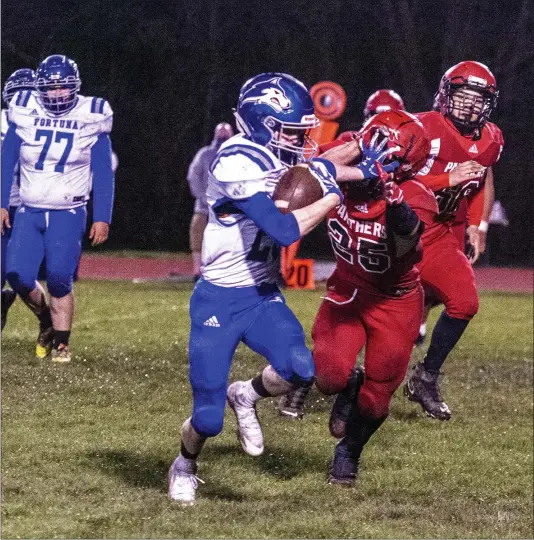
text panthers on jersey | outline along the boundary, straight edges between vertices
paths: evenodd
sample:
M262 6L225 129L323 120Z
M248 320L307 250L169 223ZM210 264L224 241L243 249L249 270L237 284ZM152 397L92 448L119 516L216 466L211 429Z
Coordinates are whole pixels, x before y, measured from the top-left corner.
M20 195L24 204L37 208L60 209L72 208L85 204L89 198L92 187L91 162L91 149L98 139L99 135L111 132L112 127L113 113L109 103L102 98L78 95L78 100L73 109L60 117L50 116L40 104L35 92L31 91L21 91L11 99L8 115L10 124L15 126L17 134L22 141L20 152Z

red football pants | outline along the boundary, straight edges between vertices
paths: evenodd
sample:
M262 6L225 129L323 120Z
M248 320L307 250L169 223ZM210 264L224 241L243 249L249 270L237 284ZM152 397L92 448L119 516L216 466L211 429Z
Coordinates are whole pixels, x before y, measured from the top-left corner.
M417 265L420 271L421 282L427 298L436 298L445 305L446 312L450 317L469 320L477 313L479 304L473 269L464 253L459 249L457 241L453 234L448 234L435 242L424 246L423 257L422 261Z
M367 417L380 418L387 415L392 395L402 382L409 364L414 341L417 336L422 315L423 301L423 290L419 286L401 298L382 297L359 291L352 300L337 295L329 291L317 314L312 332L314 345L313 356L316 368L316 384L319 390L328 395L338 393L344 389L359 352L365 344L365 379L358 398L358 405L362 414Z
M465 246L466 226L466 222L453 222L451 225L451 231L457 242L459 250L465 253Z

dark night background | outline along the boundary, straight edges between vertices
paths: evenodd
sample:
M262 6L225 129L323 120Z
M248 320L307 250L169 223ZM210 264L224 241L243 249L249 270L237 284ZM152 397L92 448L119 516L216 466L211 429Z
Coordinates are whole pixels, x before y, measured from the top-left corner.
M246 79L262 71L286 71L310 85L322 80L333 80L344 86L349 102L340 123L343 130L360 126L365 99L377 88L394 88L404 99L408 111L416 112L429 109L443 71L461 60L480 60L495 73L500 91L499 106L490 119L502 128L506 146L495 171L496 197L504 204L511 223L509 228L490 227L492 264L533 264L532 211L533 202L532 137L534 70L532 3L526 0L487 1L401 0L346 1L190 0L181 1L65 0L4 0L2 4L2 83L15 68L35 67L48 54L65 54L78 62L82 81L82 94L107 97L114 111L113 145L119 157L114 217L107 249L136 248L188 251L188 229L193 203L185 178L188 166L197 149L210 141L214 125L221 121L232 121L239 88Z

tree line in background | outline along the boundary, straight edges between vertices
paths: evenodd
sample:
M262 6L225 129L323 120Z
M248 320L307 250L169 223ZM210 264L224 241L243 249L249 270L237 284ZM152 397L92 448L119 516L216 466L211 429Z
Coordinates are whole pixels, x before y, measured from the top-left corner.
M102 0L4 0L2 18L2 83L15 68L34 67L48 54L63 53L79 62L83 94L107 97L115 113L112 141L119 158L114 219L107 247L188 250L188 227L193 206L186 179L187 167L198 148L210 141L213 128L219 121L232 121L239 88L248 77L263 71L284 71L294 75L310 86L321 80L334 80L345 88L349 105L340 121L342 130L359 127L366 97L378 88L392 88L403 96L407 109L414 112L431 109L433 95L446 68L462 60L471 59L486 63L496 75L500 91L498 107L492 118L504 132L505 150L495 170L496 195L508 211L510 223L497 263L523 264L532 262L532 173L527 163L533 148L531 94L534 87L534 48L528 34L532 24L531 3L527 0L510 0L506 2L397 0L315 2L307 0L265 2L261 0L197 0L193 2Z

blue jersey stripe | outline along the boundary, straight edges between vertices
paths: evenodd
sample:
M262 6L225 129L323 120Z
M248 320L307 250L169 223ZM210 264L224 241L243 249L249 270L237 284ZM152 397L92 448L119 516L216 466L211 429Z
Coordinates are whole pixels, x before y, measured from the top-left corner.
M219 162L221 158L228 157L234 155L242 155L257 164L263 172L279 168L267 152L260 148L243 145L233 145L220 151L217 155L210 168L210 172L212 173Z
M104 110L105 103L106 103L105 99L101 99L98 113L103 114Z
M21 100L23 93L24 92L20 91L17 93L17 97L15 105L18 106L20 106L21 102Z
M24 99L21 106L26 107L27 105L31 95L31 91L27 91L24 97Z
M97 97L93 97L91 103L91 113L96 113L96 103L98 98Z

